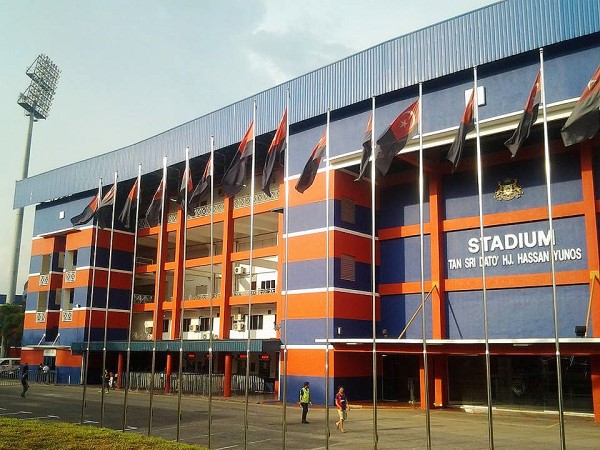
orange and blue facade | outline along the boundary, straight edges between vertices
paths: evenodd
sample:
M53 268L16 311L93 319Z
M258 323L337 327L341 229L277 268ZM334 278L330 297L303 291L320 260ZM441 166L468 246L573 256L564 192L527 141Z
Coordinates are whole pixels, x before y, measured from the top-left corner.
M455 173L444 158L465 106L465 92L473 86L473 68L451 69L423 83L424 202L420 218L418 139L413 139L395 160L388 175L375 179L375 205L371 205L371 180L356 181L364 130L372 109L370 98L358 98L332 110L329 136L331 160L328 199L324 163L312 186L302 194L293 189L303 165L326 127L324 111L300 118L301 104L290 103L289 172L289 204L286 210L283 168L279 168L273 188L279 193L254 204L255 236L263 236L260 246L248 248L250 205L219 194L220 172L216 171L215 200L210 212L188 216L186 242L183 215L172 203L165 212L162 228L138 225L138 250L146 258L133 264L134 233L120 228L113 233L107 338L108 342L125 342L131 332L150 337L162 329L159 340L168 343L206 341L191 330L212 306L219 326L210 330L224 346L216 355L216 370L228 378L244 365L241 349L228 342L245 340L235 324L242 320L266 346L256 353L256 374L276 381L277 391L284 375L282 346L287 343L287 396L294 401L303 381L310 381L313 403L325 403L325 356L329 354L329 392L342 383L353 400L373 399L373 316L376 342L375 366L379 400L424 402L423 336L427 339L431 405L485 404L484 316L487 311L494 400L499 405L536 409L556 407L556 365L550 240L554 239L555 293L566 411L592 413L600 421L600 267L599 239L600 189L600 137L564 148L559 131L600 60L600 30L589 31L576 39L564 39L544 48L554 237L549 232L542 113L516 158L503 145L513 131L540 64L537 48L519 52L478 65L478 85L484 89L485 101L479 106L482 158L482 198L484 242L479 241L480 223L474 133L470 133L461 164ZM99 230L96 259L93 255L95 227L76 229L64 223L81 211L94 194L92 187L37 205L26 311L23 359L36 365L44 355L54 354L58 382L80 382L82 364L81 345L104 340L110 238L110 230ZM376 94L374 127L378 136L419 95L416 83ZM191 162L195 181L200 175L208 156L205 135L185 144L196 150ZM262 129L257 119L257 157L261 162L277 124ZM150 170L142 176L142 214L158 182L158 176ZM170 374L176 370L176 351L162 350L157 370ZM169 194L176 195L182 166L181 156L170 163ZM212 259L204 249L212 218L217 244ZM123 348L108 352L110 364L123 371ZM133 179L123 178L116 203L121 205ZM211 264L218 274L208 292L203 281ZM236 144L216 149L224 161L231 160ZM425 331L421 326L420 312L409 326L425 295ZM237 319L247 313L248 289L255 319ZM197 290L185 285L183 275L195 274ZM249 260L254 257L259 273L244 274ZM199 346L192 365L197 371L205 352ZM375 262L371 259L373 208L375 219ZM145 300L131 305L132 276L135 293ZM485 279L481 265L481 244L485 251ZM375 301L372 295L372 264L375 268ZM145 352L140 349L137 362L142 368ZM576 327L584 326L586 337L576 335ZM273 318L273 327L256 327ZM192 321L182 330L182 317ZM260 272L268 282L261 288Z

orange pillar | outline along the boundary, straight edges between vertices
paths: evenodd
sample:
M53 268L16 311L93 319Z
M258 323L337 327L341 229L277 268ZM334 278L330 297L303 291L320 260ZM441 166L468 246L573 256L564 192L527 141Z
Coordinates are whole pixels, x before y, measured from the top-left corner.
M117 373L117 387L119 390L122 386L122 381L124 374L124 356L122 352L120 352L119 354L118 352Z
M228 353L225 354L224 375L224 384L223 397L231 397L231 391L232 369L232 355Z
M597 217L594 183L593 164L592 141L588 141L581 145L581 151L580 155L581 161L582 193L583 197L586 239L588 259L588 268L590 272L590 283L597 283L594 287L594 295L592 299L592 306L591 323L594 337L600 337L600 311L597 304L600 300L600 283L593 277L598 275L600 271L600 259L598 251L599 247ZM587 334L590 338L593 335Z
M184 298L183 286L182 282L185 262L183 260L185 242L184 241L184 222L185 224L183 210L179 208L178 215L175 249L175 266L173 284L173 308L171 316L172 321L171 334L171 340L180 339L181 314L183 298Z
M430 408L433 398L434 400L434 377L433 373L434 371L433 362L434 358L430 355L428 355L428 379ZM420 367L419 371L420 383L420 401L421 409L426 409L425 392L425 373L424 369L423 358L420 358Z
M222 303L220 311L220 320L219 339L228 339L231 326L231 313L230 298L232 294L232 264L231 255L233 251L234 237L233 198L225 197L224 202L223 244L223 255L221 287Z
M168 353L166 359L166 365L165 386L165 391L166 393L170 393L170 380L172 372L173 356L171 353Z
M442 185L440 175L429 173L429 200L430 214L429 231L430 237L431 281L433 290L431 294L432 310L432 338L437 339L447 339L447 324L444 282L445 257L443 248ZM433 358L434 364L434 376L433 405L440 407L448 405L448 394L447 357L442 354Z

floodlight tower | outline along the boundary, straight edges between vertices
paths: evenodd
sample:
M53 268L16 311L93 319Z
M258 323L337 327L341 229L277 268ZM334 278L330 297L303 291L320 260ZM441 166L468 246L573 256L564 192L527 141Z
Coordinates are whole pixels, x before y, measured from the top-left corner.
M33 125L36 121L47 118L54 96L60 74L60 70L46 54L40 54L26 72L32 81L24 93L20 93L17 103L25 110L25 115L30 117L21 179L27 179L31 147ZM6 303L13 303L15 296L21 243L24 208L18 208L15 220L13 251L13 258L10 275L10 284Z

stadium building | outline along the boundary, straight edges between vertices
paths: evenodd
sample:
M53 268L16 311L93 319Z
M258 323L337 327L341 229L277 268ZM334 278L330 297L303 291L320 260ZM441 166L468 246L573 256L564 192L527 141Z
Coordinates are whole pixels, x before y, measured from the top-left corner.
M239 390L248 369L253 390L286 392L293 402L303 381L311 381L313 402L324 403L326 392L343 383L353 400L372 400L374 379L379 401L424 402L426 384L430 406L486 405L489 380L493 405L532 410L556 409L560 379L565 412L593 413L600 421L600 264L599 255L600 169L598 123L600 44L600 0L506 0L381 44L138 143L16 182L14 208L36 205L21 360L34 365L51 362L59 383L82 383L85 350L89 347L89 382L99 381L105 338L107 367L123 376L130 347L131 373L149 373L154 349L161 390L170 391L183 341L182 371L189 377L206 375L211 356L223 396ZM126 228L117 219L113 230L99 212L88 222L74 227L70 220L86 210L122 212L141 166L139 221ZM267 194L261 190L265 160L288 101L287 183L278 157ZM193 189L204 179L213 137L213 197L205 193L184 217L179 196L188 150ZM395 154L385 176L377 166L373 208L371 168L357 181L364 148L370 149L369 118L379 153ZM567 120L586 100L592 103L583 119L592 132L583 137L561 132ZM302 194L296 188L308 160L319 169ZM155 225L144 218L152 202L163 194L164 208ZM511 152L505 145L519 125L524 142ZM233 184L223 176L231 166L242 171ZM110 199L115 170L119 174L115 197ZM159 191L166 156L166 188ZM254 160L242 151L254 148ZM549 197L546 174L551 174Z

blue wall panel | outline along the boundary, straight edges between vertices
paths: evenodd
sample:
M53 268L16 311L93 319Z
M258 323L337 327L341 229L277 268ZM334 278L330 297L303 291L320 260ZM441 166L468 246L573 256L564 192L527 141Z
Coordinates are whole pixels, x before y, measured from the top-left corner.
M492 290L487 290L489 338L554 338L551 287ZM449 292L447 296L447 304L449 339L484 338L483 317L483 297L481 291L467 291L463 292ZM557 286L557 300L560 337L574 337L574 326L585 324L589 291L588 285Z
M491 238L486 256L498 263L488 265L486 269L486 276L501 276L530 273L539 273L550 272L550 245L540 245L540 231L545 236L549 236L548 221L539 221L520 224L484 228L484 238ZM554 219L556 267L556 271L586 270L587 266L587 250L585 238L585 225L583 216ZM469 241L474 240L478 243L480 234L479 229L463 230L445 234L445 254L447 258L446 267L448 278L481 277L481 270L479 264L480 253L476 247L471 247L474 252L469 251ZM495 242L505 246L517 246L513 249L492 248ZM540 255L544 258L547 254L548 261L536 262L532 258ZM468 258L475 258L476 265L469 265ZM523 236L524 245L520 248L519 237ZM527 242L537 245L529 248L525 246ZM452 265L451 260L456 261L456 265ZM494 236L498 237L497 241Z
M56 366L56 384L79 384L81 377L81 368L77 367L68 367Z
M389 338L398 337L421 303L421 293L416 294L381 296L381 320L377 327L381 330L387 329ZM411 325L407 330L405 338L410 339L422 339L422 316L420 311ZM426 334L427 338L432 338L431 323L431 298L425 304Z
M544 165L543 159L536 159L527 161L486 168L483 177L483 214L502 213L536 207L543 207L547 205ZM445 219L479 216L479 209L477 187L477 174L474 172L458 173L445 177L443 182ZM552 198L553 204L563 204L582 200L579 156L577 152L567 152L551 156L552 182ZM508 178L517 179L518 184L525 191L522 197L508 201L498 201L494 197L498 184Z
M419 201L419 189L418 179L413 183L403 184L386 188L381 192L379 217L380 219L379 228L382 229L416 224L420 224ZM429 222L429 194L427 181L425 181L423 219L425 223Z
M30 274L37 274L41 273L42 263L42 255L32 255L30 261L29 275Z
M43 337L45 333L45 329L25 329L23 332L22 345L25 346L37 345Z
M418 281L421 279L420 256L420 236L380 241L380 283L395 283L413 281ZM424 279L430 279L430 235L424 235Z

